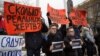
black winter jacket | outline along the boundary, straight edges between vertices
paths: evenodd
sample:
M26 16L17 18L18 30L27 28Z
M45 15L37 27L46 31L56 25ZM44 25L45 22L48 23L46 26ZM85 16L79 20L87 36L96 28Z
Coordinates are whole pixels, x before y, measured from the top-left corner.
M43 48L42 48L44 53L51 53L50 49L49 51L51 44L52 46L52 42L56 42L63 41L63 37L61 33L59 31L54 35L50 34L47 36L48 40L47 41L45 40L43 44Z
M42 35L43 32L47 32L48 30L48 29L44 23L43 22L41 31L35 32L26 32L25 35L25 39L26 49L36 49L37 50L41 48L43 42Z

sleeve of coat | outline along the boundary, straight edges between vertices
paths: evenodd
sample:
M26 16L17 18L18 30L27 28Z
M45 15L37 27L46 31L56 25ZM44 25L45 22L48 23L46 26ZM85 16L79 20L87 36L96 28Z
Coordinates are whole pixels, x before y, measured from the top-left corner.
M44 33L48 32L48 28L44 22L42 22L42 27L41 32Z
M66 37L66 25L61 25L61 28L59 29L63 36L64 37Z
M69 41L68 37L65 37L64 39L64 43L66 48L71 48L71 45L69 44L70 40Z

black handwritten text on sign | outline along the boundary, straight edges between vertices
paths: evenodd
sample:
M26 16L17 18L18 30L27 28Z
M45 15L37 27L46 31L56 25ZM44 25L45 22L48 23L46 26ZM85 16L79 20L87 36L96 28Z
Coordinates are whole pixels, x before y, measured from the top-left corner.
M32 7L23 5L17 4L6 2L4 4L4 14L6 27L8 34L14 34L24 32L35 32L40 30L41 28L41 21L40 17L41 15L40 8L38 7Z

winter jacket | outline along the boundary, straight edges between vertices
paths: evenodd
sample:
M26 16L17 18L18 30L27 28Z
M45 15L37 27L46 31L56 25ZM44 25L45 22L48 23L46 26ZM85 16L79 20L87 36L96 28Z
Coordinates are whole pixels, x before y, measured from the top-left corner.
M65 56L77 56L77 55L75 54L76 52L77 51L78 56L81 56L84 55L82 54L82 49L79 48L79 49L72 49L72 46L70 45L70 42L72 39L79 39L79 37L75 36L72 37L71 36L67 36L64 38L65 49L64 48ZM75 50L77 50L75 51Z
M95 41L92 29L90 28L84 27L82 33L83 31L83 36L86 42L87 41L94 43Z
M48 29L44 23L43 22L41 31L35 32L26 32L25 35L25 39L26 49L40 49L42 45L43 42L42 35L43 32L47 32L48 30Z
M100 45L100 32L99 34L95 36L95 42L99 47Z
M56 42L63 41L63 37L61 33L59 31L54 35L50 34L47 36L48 40L44 41L43 45L44 43L42 50L43 48L43 52L46 53L51 53L50 49L49 51L51 44L52 46L52 42Z

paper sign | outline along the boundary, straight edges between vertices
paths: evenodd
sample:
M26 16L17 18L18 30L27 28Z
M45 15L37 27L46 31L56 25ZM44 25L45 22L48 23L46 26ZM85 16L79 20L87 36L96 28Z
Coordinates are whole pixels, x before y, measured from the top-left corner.
M81 40L79 39L75 39L73 40L72 41L72 49L82 48L81 44Z
M63 50L63 43L65 42L61 41L59 42L52 42L53 48L52 52L64 51Z
M8 2L4 2L4 17L6 29L8 34L16 34L24 32L35 32L41 30L41 25L42 27L41 22L41 18L40 20L41 12L39 7L32 7L18 4Z
M21 50L16 50L12 51L0 51L0 56L22 56L22 54Z
M86 15L86 11L83 10L73 9L71 13L70 14L70 19L71 19L73 24L76 25L78 25L87 26L88 22L87 24Z
M68 24L69 22L70 21L66 18L65 9L56 9L52 8L48 3L48 9L47 9L50 14L50 18L54 23L61 24Z
M0 51L6 51L17 50L21 50L23 46L24 42L23 36L14 36L4 35L0 35Z

